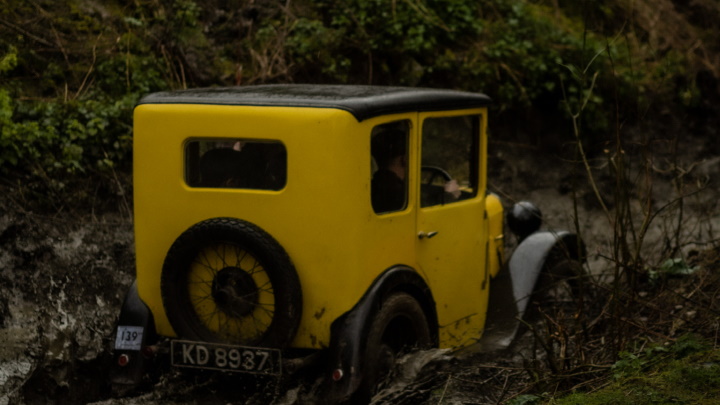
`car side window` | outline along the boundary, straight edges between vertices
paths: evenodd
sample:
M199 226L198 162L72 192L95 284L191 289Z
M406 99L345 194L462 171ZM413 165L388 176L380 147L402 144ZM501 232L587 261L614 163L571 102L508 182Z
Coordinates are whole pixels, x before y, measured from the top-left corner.
M422 129L421 178L421 207L426 207L451 203L474 197L477 193L478 183L478 156L480 115L467 115L463 116L428 118L424 120Z
M371 157L373 169L371 187L371 199L373 210L379 214L404 210L407 206L408 184L407 178L408 164L408 148L410 123L406 120L379 125L373 128L371 135Z
M191 187L256 189L267 190L280 190L285 186L287 175L287 153L284 145L278 141L263 141L240 139L230 140L195 140L186 143L185 152L185 181Z

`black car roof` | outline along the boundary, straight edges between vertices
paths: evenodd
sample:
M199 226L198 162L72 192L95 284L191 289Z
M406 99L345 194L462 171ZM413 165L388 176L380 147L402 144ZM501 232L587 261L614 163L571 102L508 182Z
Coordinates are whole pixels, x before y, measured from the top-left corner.
M443 89L372 86L339 85L285 84L267 85L207 88L153 93L141 99L139 104L200 104L223 105L335 108L350 112L359 121L382 115L415 111L437 111L480 107L489 105L492 101L486 94Z

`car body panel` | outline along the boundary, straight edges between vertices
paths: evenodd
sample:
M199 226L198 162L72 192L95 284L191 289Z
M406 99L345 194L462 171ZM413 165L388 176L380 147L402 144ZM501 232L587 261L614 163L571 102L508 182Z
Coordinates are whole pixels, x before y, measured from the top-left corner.
M501 268L505 262L505 251L504 240L505 236L503 232L503 209L502 204L498 196L492 193L488 193L485 206L488 223L488 272L491 279L497 276Z
M135 111L135 226L138 288L140 296L154 314L158 334L175 337L163 307L160 278L165 255L177 236L196 223L212 217L237 217L258 225L273 236L291 257L304 287L302 322L292 346L304 348L326 348L330 340L330 323L355 305L381 271L395 265L402 264L418 270L442 291L445 300L452 300L458 289L467 286L465 274L483 272L483 196L450 206L424 208L423 221L442 221L446 217L455 226L473 223L472 230L445 232L434 241L452 249L446 259L472 254L475 267L472 271L465 266L451 265L464 270L456 273L457 288L436 268L428 274L416 258L415 250L423 246L416 237L418 187L409 187L409 205L402 211L380 215L372 211L369 194L371 169L369 134L373 127L385 122L408 120L418 129L418 113L408 113L370 118L360 123L346 111L328 108L273 107L169 104L142 104ZM279 140L287 149L287 184L280 191L189 187L184 180L183 147L189 141L202 138L225 139ZM478 333L485 308L481 298L443 306L441 324L448 326L442 346L452 347L463 344L450 330L465 330L466 319L473 318L471 329ZM418 167L417 157L411 153L410 167ZM411 139L411 148L417 148L416 133ZM444 244L453 233L455 240L450 244ZM411 184L417 184L410 174Z
M440 348L462 347L481 337L487 308L488 287L483 281L487 279L488 271L486 264L486 247L488 224L484 217L485 203L485 159L481 158L475 162L478 175L475 196L465 200L439 205L420 207L417 212L417 233L434 235L430 237L418 238L416 245L419 268L428 280L437 303L440 341ZM479 115L481 119L479 133L475 134L479 140L479 156L485 156L486 143L485 132L485 110L457 110L446 112L420 113L421 128L429 118L451 117ZM417 154L424 155L420 149Z
M409 112L448 111L471 108L486 107L492 102L486 94L445 89L396 87L388 86L289 84L263 85L205 88L153 93L140 100L141 104L231 105L237 106L292 107L332 108L349 112L360 122L370 118Z

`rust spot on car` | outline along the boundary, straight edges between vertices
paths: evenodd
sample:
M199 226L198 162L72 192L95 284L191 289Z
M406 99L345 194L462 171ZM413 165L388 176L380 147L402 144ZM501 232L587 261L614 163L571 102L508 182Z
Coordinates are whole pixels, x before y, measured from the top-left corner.
M314 317L319 320L324 314L325 313L325 309L324 307L322 308L314 314Z

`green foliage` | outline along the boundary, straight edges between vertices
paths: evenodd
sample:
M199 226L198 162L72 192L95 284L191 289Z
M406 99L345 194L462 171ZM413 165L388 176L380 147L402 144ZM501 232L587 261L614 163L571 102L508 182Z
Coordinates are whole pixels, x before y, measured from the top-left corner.
M62 178L69 174L82 173L89 171L111 169L115 164L128 164L131 142L131 129L127 119L137 99L134 95L126 96L113 102L103 102L92 100L69 102L47 102L15 107L7 91L0 90L0 124L2 131L0 138L0 166L6 169L14 167L29 170L35 175L46 177Z
M645 349L642 353L620 352L618 361L612 366L612 376L617 379L624 377L630 377L639 375L648 368L656 363L663 358L663 354L667 353L668 349L662 346L654 345L649 348Z
M653 367L669 359L681 359L686 357L709 349L708 345L700 338L694 335L685 335L676 340L672 345L666 346L654 344L637 353L625 352L620 352L618 361L612 366L612 373L615 379L626 377L640 376L644 372Z
M668 386L678 386L689 392L707 393L710 399L720 391L720 363L717 363L717 357L714 359L695 358L695 362L687 362L679 363L677 367L672 367L662 374Z
M14 46L10 46L8 52L0 58L0 74L2 74L11 71L17 64L17 50Z
M709 404L716 403L720 393L720 352L703 340L692 334L680 338L672 344L667 346L654 345L637 353L623 353L612 369L614 381L603 389L592 394L576 393L552 401L553 404L563 405L588 404L667 404L676 403Z
M673 259L668 259L661 264L658 268L648 270L649 278L651 282L656 283L662 280L672 277L679 277L691 275L701 269L697 266L690 266L683 258L675 258Z
M628 68L626 62L630 56L627 42L606 37L585 29L583 24L550 7L521 0L494 0L480 3L467 0L410 0L334 1L318 0L304 3L312 11L294 21L284 44L292 77L299 81L344 82L457 88L488 93L493 97L497 112L515 114L532 109L555 115L566 114L583 106L582 131L592 136L608 129L615 99L634 100L651 87L637 87L638 80L657 81L646 73ZM665 64L668 73L677 74L680 64ZM589 81L597 74L598 86L590 90ZM265 32L266 25L257 32Z
M129 163L129 141L132 103L144 94L163 89L272 82L352 83L441 87L485 92L495 100L494 121L519 121L512 118L532 109L550 120L582 110L581 133L589 137L607 130L613 113L620 111L623 119L653 103L676 99L690 109L701 104L703 90L687 74L688 55L683 47L658 50L628 33L626 11L620 3L556 2L525 0L376 0L265 2L206 0L139 0L129 3L118 0L103 2L38 0L33 2L6 0L0 8L0 95L3 133L0 171L27 175L95 172L99 161L108 162L104 167ZM715 31L708 29L703 34L711 39Z
M521 395L514 398L508 402L508 405L532 405L541 404L546 397L539 395L525 394L527 395Z
M348 56L335 54L333 50L338 48L343 41L344 31L324 26L321 21L305 18L300 18L293 23L285 45L291 59L304 69L311 65L317 65L321 75L342 82L348 81L351 60Z
M347 35L351 45L364 52L379 52L384 53L409 52L412 56L435 50L437 46L448 43L469 34L476 34L480 32L479 20L473 18L477 10L476 2L464 1L437 0L433 1L352 0L347 2L318 1L320 7L326 10L331 27L341 30L348 34L353 33L357 35Z
M0 38L0 48L6 51L0 55L0 111L0 172L6 176L10 173L21 178L26 186L33 185L40 193L61 192L70 184L85 178L115 178L116 167L127 171L131 162L132 108L143 94L167 88L169 75L165 70L162 60L153 54L142 19L127 14L122 19L110 9L91 10L87 4L75 1L61 2L41 1L30 7L21 2L7 2L0 10L0 18L20 23L28 19L40 19L40 25L50 26L47 30L39 29L30 33L13 24L7 24L3 27L16 35L3 34Z
M581 62L583 50L579 31L572 31L567 21L561 19L560 24L549 17L542 7L517 2L502 9L504 18L491 21L486 30L490 34L476 54L470 54L473 59L471 74L482 83L489 83L495 88L492 94L499 101L501 111L519 105L530 106L545 95L554 94L557 100L560 93L560 80L568 76L566 71L562 68L563 64Z

